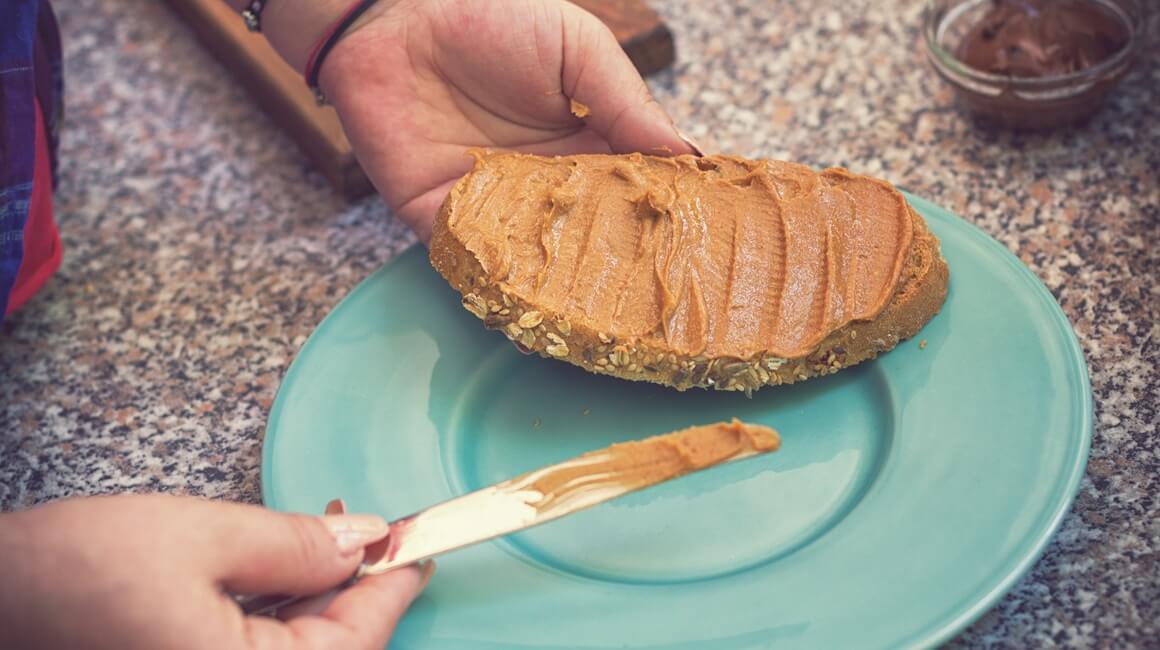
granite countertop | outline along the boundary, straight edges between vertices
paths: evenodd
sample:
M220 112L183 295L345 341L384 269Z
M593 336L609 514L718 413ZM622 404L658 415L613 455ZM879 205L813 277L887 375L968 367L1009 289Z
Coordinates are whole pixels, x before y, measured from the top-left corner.
M3 325L0 343L0 508L10 510L69 495L156 490L258 502L262 428L282 374L316 324L355 284L414 241L376 198L349 205L337 196L285 136L267 123L245 93L162 4L144 0L58 0L66 52L67 109L57 206L65 247L63 267L45 291ZM1100 115L1084 128L1044 135L979 132L955 112L950 94L923 61L919 2L907 0L886 12L869 0L654 2L677 36L678 64L650 80L659 100L705 149L849 168L884 177L963 216L1009 247L1047 284L1073 323L1087 358L1095 394L1096 426L1090 461L1075 504L1043 557L1009 595L952 643L958 646L1141 647L1160 639L1160 436L1157 432L1160 351L1160 37L1147 47L1142 62Z

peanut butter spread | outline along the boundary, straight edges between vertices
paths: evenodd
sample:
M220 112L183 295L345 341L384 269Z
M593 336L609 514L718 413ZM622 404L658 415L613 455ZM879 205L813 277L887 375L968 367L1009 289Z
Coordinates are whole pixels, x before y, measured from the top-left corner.
M639 489L743 456L776 451L781 443L777 432L768 427L734 421L693 427L641 440L615 444L607 448L583 454L572 461L513 480L520 489L534 489L544 495L535 506L542 511L588 492L610 487L625 490Z
M557 158L475 151L476 166L463 180L447 228L479 261L485 274L524 300L592 328L692 356L749 358L761 353L792 359L805 356L832 332L854 321L873 319L892 299L914 233L906 199L888 183L834 168L819 173L799 164L723 156L679 157L583 155Z

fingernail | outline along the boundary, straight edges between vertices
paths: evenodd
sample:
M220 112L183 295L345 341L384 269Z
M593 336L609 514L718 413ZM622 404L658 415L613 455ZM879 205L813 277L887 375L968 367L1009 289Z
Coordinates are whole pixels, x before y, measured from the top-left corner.
M676 132L679 138L692 149L696 156L703 156L704 154L701 148L688 136L677 127Z
M331 514L321 518L324 524L335 540L341 555L352 555L362 550L366 545L379 540L386 536L389 531L389 524L380 517L372 515L352 514Z
M344 514L346 510L345 502L341 499L337 498L328 502L325 507L324 514L329 515L335 515Z

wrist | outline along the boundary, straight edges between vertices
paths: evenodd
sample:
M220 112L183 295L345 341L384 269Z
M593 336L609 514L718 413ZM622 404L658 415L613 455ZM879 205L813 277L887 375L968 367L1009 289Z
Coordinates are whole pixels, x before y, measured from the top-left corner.
M275 51L298 72L302 73L313 49L331 28L351 7L358 0L269 0L261 15L262 31ZM383 14L400 0L378 0L353 24L344 33L342 39L354 32L370 21ZM240 11L248 4L248 0L227 0L233 8Z

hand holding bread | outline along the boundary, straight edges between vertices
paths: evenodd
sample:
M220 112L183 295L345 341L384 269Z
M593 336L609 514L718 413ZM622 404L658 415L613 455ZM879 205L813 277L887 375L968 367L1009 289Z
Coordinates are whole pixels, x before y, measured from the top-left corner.
M333 102L361 165L392 209L426 242L438 208L454 183L472 167L464 152L468 147L492 147L545 155L587 153L621 153L665 147L675 154L692 153L608 28L600 20L573 4L557 0L424 0L420 2L400 0L382 15L351 32L331 53L321 79L326 94Z

